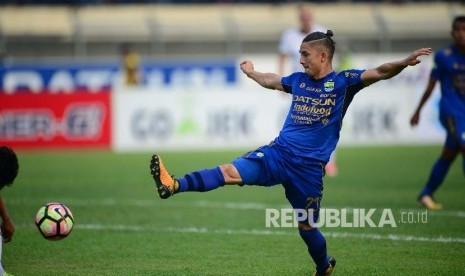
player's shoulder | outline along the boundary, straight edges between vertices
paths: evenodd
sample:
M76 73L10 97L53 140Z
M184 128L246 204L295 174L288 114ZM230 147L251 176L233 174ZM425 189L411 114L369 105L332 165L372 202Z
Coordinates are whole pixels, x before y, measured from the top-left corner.
M456 48L452 45L450 45L448 46L443 48L435 52L434 56L436 57L434 58L447 58L451 56L452 56L457 53L457 52Z

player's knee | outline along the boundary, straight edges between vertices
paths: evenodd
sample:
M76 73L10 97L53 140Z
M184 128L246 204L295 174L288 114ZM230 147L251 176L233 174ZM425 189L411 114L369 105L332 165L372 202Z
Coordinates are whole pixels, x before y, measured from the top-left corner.
M442 154L441 153L441 158L449 163L452 163L455 159L461 149L460 148L452 149L448 148L444 148Z
M299 223L298 225L298 229L304 231L309 231L314 229L316 229L311 226L312 225L307 224Z
M460 147L460 151L463 157L464 156L465 158L465 144L462 144Z
M241 184L241 178L239 173L235 166L231 164L224 164L220 166L221 171L225 179L226 184Z

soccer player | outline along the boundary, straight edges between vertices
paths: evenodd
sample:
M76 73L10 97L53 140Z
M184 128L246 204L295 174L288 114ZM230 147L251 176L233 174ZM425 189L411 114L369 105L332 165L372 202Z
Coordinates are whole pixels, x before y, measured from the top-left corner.
M314 32L304 38L300 47L300 61L306 72L297 72L285 77L272 73L255 72L252 61L245 60L240 65L242 72L263 87L274 90L278 90L293 94L290 109L283 127L278 136L271 144L263 146L238 158L227 164L186 174L184 177L176 179L168 173L159 155L153 155L150 162L150 169L160 197L164 199L178 193L190 191L210 191L226 184L270 186L282 184L287 198L294 209L310 211L309 215L314 221L303 220L298 223L299 234L306 244L310 255L316 265L316 275L330 275L336 263L335 259L327 255L326 242L322 234L315 226L318 216L322 197L324 166L328 160L338 141L343 117L355 94L363 88L378 81L390 78L398 74L408 66L413 66L419 63L419 56L431 54L431 48L424 48L415 51L405 59L383 64L372 70L346 70L336 74L332 67L332 60L335 50L332 31Z
M410 121L412 126L419 124L421 109L430 96L438 80L441 84L440 117L440 122L446 130L447 134L446 140L441 154L432 168L429 178L426 184L418 197L418 201L427 208L431 210L438 210L442 209L442 204L436 202L433 197L433 194L443 182L451 165L460 152L462 155L462 166L465 175L465 16L458 16L453 21L451 34L454 42L453 44L436 52L434 56L434 66L431 72L429 81L417 108Z
M298 16L299 20L299 28L289 28L282 34L279 45L278 74L282 76L285 75L286 62L290 58L292 72L304 72L303 68L300 62L300 46L303 39L310 33L318 31L324 32L326 29L322 26L314 23L313 15L309 7L302 5L299 8L299 12ZM331 154L330 158L325 167L326 176L336 176L338 172L336 161L336 150Z
M7 186L11 185L15 179L18 173L19 166L17 157L14 151L10 147L4 146L0 146L0 190ZM15 230L15 227L4 204L2 197L0 195L0 216L2 220L0 227L3 240L4 243L7 243L11 241ZM6 276L11 275L5 272L1 263L2 243L0 241L0 276Z

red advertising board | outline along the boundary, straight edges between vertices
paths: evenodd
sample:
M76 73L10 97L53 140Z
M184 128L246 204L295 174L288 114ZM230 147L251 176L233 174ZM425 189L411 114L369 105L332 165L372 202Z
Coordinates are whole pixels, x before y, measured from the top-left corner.
M109 148L111 141L111 124L110 93L39 94L24 93L11 95L0 94L0 144L5 144L15 148L55 148L92 147Z

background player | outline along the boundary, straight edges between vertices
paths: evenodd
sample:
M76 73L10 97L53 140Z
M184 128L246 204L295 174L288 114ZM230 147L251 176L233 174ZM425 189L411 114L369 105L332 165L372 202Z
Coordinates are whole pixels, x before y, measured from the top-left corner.
M7 186L11 185L15 179L18 173L19 166L17 157L14 151L10 148L6 146L0 146L0 190ZM15 230L15 227L4 204L4 203L2 198L0 194L0 217L2 218L1 229L1 234L3 238L3 242L7 243L11 241ZM11 275L4 271L3 267L1 263L2 243L0 243L0 275L6 276Z
M191 191L210 191L226 184L270 186L282 184L287 198L294 209L311 210L310 216L317 222L322 197L324 166L338 142L342 119L352 99L359 90L375 82L395 76L405 68L419 63L418 56L431 54L431 49L427 48L417 50L404 60L386 63L372 70L347 70L336 74L332 67L332 61L335 50L332 31L326 33L314 32L305 37L300 47L301 63L306 73L296 72L285 78L273 73L256 72L251 61L243 61L240 66L244 74L265 88L283 91L292 94L292 101L288 115L279 136L269 145L261 147L231 162L212 169L206 169L186 174L183 178L174 179L167 171L158 155L153 155L150 164L151 172L161 198L167 198L176 193ZM316 275L330 275L334 269L335 259L327 256L326 241L320 231L309 221L299 221L299 233L306 244L310 255L316 265Z
M430 96L438 80L441 84L440 117L440 122L446 130L447 134L446 140L441 154L432 168L429 178L426 184L418 197L418 201L427 208L433 210L437 210L442 209L442 204L436 202L433 197L433 194L443 182L451 165L460 151L462 155L462 164L465 175L465 16L458 16L453 21L451 34L454 42L453 44L435 53L434 60L434 66L431 72L430 78L426 88L417 108L411 119L411 126L417 125L420 119L420 113L423 106Z

